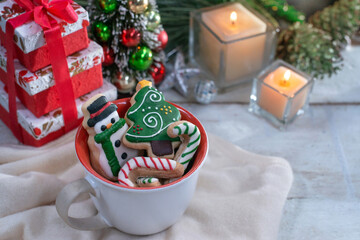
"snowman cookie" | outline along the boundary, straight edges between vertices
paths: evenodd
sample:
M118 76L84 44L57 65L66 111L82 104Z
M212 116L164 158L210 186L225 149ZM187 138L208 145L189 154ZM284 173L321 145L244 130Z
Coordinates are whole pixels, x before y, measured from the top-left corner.
M172 137L168 135L167 130L171 124L180 120L180 112L175 106L165 101L164 96L157 89L153 88L151 82L144 80L139 82L136 88L136 92L130 101L132 106L130 107L125 115L125 119L130 127L124 136L123 139L124 144L129 147L141 150L146 150L149 157L174 158L175 154L175 150L180 144L180 138L176 136Z
M108 102L104 95L98 94L91 98L82 105L82 111L84 115L84 119L82 124L88 133L88 144L90 151L90 159L92 167L101 175L109 180L116 181L121 167L130 159L136 156L139 156L139 150L129 148L122 143L122 138L128 129L129 127L124 119L120 118L117 112L117 107L114 103Z

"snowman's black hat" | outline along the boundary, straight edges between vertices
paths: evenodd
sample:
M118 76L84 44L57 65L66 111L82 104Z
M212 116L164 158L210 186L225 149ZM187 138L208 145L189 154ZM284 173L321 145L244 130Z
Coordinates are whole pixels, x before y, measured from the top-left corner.
M96 123L104 119L110 115L113 112L117 110L117 106L115 104L108 102L105 96L100 96L100 97L96 99L93 103L90 104L87 108L90 114L90 119L88 119L87 123L89 127L93 127Z

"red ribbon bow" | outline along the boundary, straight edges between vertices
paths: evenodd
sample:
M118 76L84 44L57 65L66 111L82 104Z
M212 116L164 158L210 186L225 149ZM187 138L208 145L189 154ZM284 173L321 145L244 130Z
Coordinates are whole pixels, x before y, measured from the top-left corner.
M66 132L73 129L74 119L77 119L77 113L74 94L66 59L66 56L59 26L53 16L55 16L69 23L73 23L77 21L78 17L75 11L71 5L72 0L52 0L50 3L49 0L13 0L27 12L7 21L6 26L6 31L7 67L7 81L9 100L9 110L11 130L16 137L21 141L23 140L20 127L17 118L16 93L14 71L14 60L15 55L13 38L15 29L29 21L33 20L43 28L45 37L50 54L49 55L56 87L57 88L63 115L64 123Z
M34 21L38 24L44 28L51 28L51 19L49 13L69 23L73 23L77 21L78 17L75 11L71 5L72 0L54 0L50 2L47 0L35 0L32 2L29 0L15 0L19 5L27 11L33 11Z

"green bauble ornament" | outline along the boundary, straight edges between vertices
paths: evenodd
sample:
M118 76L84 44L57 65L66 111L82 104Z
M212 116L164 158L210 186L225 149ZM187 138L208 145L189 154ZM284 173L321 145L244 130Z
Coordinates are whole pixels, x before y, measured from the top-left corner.
M148 21L146 26L149 31L153 31L159 26L161 22L161 18L159 13L158 12L153 10L150 10L146 12L145 15Z
M108 41L111 37L111 27L102 22L98 21L95 21L93 25L93 32L95 36L99 41L104 43Z
M118 6L117 0L98 0L98 5L103 12L106 13L110 13L116 10Z
M131 11L137 14L139 14L144 13L147 9L149 4L149 0L128 0L129 7Z
M153 55L151 49L145 46L138 46L136 50L132 53L129 60L129 64L131 68L135 70L142 71L147 70L151 65L153 61Z

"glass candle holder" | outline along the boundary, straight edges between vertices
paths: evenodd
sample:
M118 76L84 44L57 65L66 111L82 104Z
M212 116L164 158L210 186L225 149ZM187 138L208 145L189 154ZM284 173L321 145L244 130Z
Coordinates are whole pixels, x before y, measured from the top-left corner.
M237 84L252 80L274 57L276 42L276 30L271 23L249 7L244 3L228 3L198 10L191 13L190 20L189 53L191 63L198 66L212 76L219 90L224 90Z
M299 115L303 114L308 105L308 99L314 83L314 78L302 72L291 65L281 60L277 60L265 69L254 79L250 101L249 111L264 117L276 126L281 128L284 127L291 122Z

